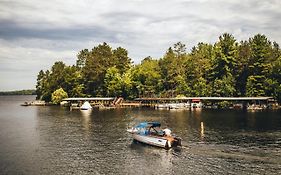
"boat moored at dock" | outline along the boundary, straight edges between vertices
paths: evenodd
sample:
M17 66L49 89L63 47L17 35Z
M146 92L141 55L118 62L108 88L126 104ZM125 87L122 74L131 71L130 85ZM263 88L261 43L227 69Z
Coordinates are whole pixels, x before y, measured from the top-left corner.
M92 109L92 107L88 101L85 101L81 107L79 108L82 110L88 110Z

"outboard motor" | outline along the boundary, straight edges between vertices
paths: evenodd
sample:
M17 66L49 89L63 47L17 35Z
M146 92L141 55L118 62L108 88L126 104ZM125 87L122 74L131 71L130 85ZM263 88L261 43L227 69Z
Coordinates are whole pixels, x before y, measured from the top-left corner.
M182 139L179 137L174 137L174 142L173 140L172 146L182 146L181 141Z

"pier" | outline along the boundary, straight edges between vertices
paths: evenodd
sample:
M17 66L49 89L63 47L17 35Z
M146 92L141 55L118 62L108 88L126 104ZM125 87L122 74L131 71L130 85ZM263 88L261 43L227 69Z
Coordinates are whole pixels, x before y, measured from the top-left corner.
M250 106L251 105L254 107L252 108L257 107L268 106L269 103L273 103L274 101L273 97L181 97L177 98L137 98L134 100L141 102L141 105L144 106L152 107L156 107L162 104L190 104L190 107L193 107L192 103L201 103L210 108L214 105L220 102L230 102L235 104L234 106L235 108L235 105L240 108L246 108Z
M112 108L119 107L149 107L160 108L177 109L200 108L204 107L205 108L218 108L220 103L227 103L231 105L227 107L229 108L258 109L262 109L267 108L269 104L273 104L275 102L273 97L190 97L168 98L137 98L131 101L126 101L121 97L92 97L88 98L67 98L62 100L69 106L76 108L80 107L86 100L94 107L104 108L108 107Z
M95 107L104 106L108 106L112 104L116 101L117 98L111 97L89 97L91 98L83 97L75 97L71 98L67 98L63 99L62 103L67 106L68 106L75 108L79 108L85 101L88 101L91 105L91 106Z
M102 108L107 107L140 107L140 105L141 105L139 101L123 101L125 100L121 97L92 97L88 98L66 98L62 101L67 103L67 105L74 107L78 107L82 105L85 101L87 101L94 107L98 107Z

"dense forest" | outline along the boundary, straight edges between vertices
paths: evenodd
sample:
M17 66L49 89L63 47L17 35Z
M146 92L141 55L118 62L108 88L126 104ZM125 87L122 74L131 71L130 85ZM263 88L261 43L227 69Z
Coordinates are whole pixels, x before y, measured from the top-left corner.
M166 97L189 96L222 96L226 97L231 96L272 96L281 103L281 53L279 45L275 42L271 42L265 35L258 34L247 40L238 42L231 34L225 33L219 37L217 42L213 44L203 43L199 43L187 52L185 44L179 42L167 49L162 58L155 58L147 57L142 60L140 64L134 65L128 55L128 51L121 47L114 49L105 43L99 45L90 50L86 49L80 51L77 55L76 65L68 66L61 62L55 62L51 69L45 71L41 70L38 75L36 89L37 98L47 101L52 101L54 94L66 97L109 97L123 96L126 99L133 99L137 97Z

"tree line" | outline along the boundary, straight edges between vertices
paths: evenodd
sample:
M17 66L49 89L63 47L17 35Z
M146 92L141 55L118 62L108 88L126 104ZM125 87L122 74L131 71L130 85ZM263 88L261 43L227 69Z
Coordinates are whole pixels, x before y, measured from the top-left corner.
M2 96L7 95L36 95L36 93L35 89L29 89L25 90L21 90L9 91L2 91L1 90L0 95L4 95Z
M238 42L232 34L224 33L219 37L217 42L213 44L205 43L200 42L188 52L184 43L178 42L168 49L162 58L156 59L151 57L147 57L142 60L140 64L134 65L128 55L128 51L124 48L120 47L114 49L106 43L99 44L90 50L86 49L81 50L77 55L76 65L67 66L62 62L55 62L51 69L45 71L41 70L38 75L36 89L37 98L47 101L52 101L52 95L57 90L55 97L61 94L65 97L88 97L92 96L96 97L121 96L126 99L133 99L139 97L166 97L189 96L222 96L226 97L235 96L271 96L281 102L281 52L278 43L272 42L264 35L258 34L246 40Z

